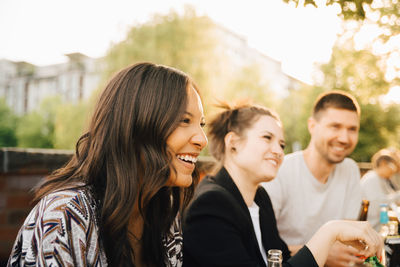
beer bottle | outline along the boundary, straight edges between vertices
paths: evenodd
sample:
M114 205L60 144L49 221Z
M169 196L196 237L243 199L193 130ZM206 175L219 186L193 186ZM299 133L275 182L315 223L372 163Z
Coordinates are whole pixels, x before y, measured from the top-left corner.
M364 199L361 204L361 209L358 217L358 221L367 221L368 211L369 205L369 201Z
M268 249L267 262L268 267L282 267L282 251L277 249L270 249L269 251Z

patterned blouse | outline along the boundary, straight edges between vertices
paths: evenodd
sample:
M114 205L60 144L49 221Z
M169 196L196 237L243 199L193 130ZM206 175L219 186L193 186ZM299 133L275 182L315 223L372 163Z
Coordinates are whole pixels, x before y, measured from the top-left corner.
M79 189L70 189L49 194L41 199L38 204L34 207L26 219L18 234L11 253L7 266L107 266L107 259L99 237L97 220L96 219L96 204L93 198L85 190ZM163 239L164 243L167 248L167 255L165 255L165 263L167 267L178 267L182 266L183 257L182 250L182 231L178 216L171 228L171 233Z

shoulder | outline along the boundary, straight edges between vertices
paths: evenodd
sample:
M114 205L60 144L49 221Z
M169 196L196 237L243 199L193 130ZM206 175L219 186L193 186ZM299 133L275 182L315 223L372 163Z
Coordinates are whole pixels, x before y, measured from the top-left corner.
M354 160L350 158L345 158L340 164L347 167L351 167L356 168L358 169L358 165L355 160Z
M69 189L51 193L42 198L29 215L23 226L22 231L29 232L38 230L43 234L35 237L44 240L50 240L57 239L66 241L72 238L86 241L88 233L92 234L97 228L96 206L90 195L86 190L80 189Z
M231 216L240 210L240 203L235 198L232 193L222 186L216 183L215 182L212 177L205 177L196 190L195 195L185 213L185 219L191 218L195 216L211 216L222 217Z
M267 201L265 202L270 202L270 198L269 195L263 186L258 186L256 193L256 198L258 198L264 202Z
M267 183L266 184L265 182L266 188L271 187L284 186L284 184L291 183L293 179L297 179L295 178L299 176L299 171L301 171L304 164L301 162L304 162L303 155L302 151L296 151L285 156L276 176L273 180Z
M99 257L104 258L99 249L97 228L94 210L95 206L91 199L90 195L84 190L74 189L51 193L41 199L28 216L18 234L12 253L12 260L16 260L23 255L26 264L33 263L40 265L50 265L56 261L69 262L74 258L81 260L85 258L81 253L85 251L88 256L87 261L95 260ZM94 255L94 259L90 258Z
M90 219L94 216L94 212L96 208L95 202L91 196L86 190L80 189L69 189L52 193L44 197L39 203L40 207L43 211L43 217L50 217L53 215L57 216L61 213L70 216L74 216L74 219L78 219L82 221L86 221Z
M230 205L234 203L234 198L232 194L227 189L220 185L215 182L213 177L205 177L196 190L195 196L192 201L192 205L195 203L199 203L206 204L208 203L216 205Z
M42 198L41 201L44 201L49 204L50 202L56 204L62 205L63 203L65 204L76 203L82 202L82 204L88 204L92 200L91 195L87 190L83 189L66 189L64 190L56 191L49 194Z
M295 151L295 152L285 155L283 162L285 164L292 164L299 161L303 159L303 151Z
M301 168L304 164L304 162L303 151L296 151L285 156L278 172L278 175L282 175L285 176L289 175L293 173L297 173L297 170L301 169Z
M378 183L380 178L379 177L374 170L370 170L363 176L360 182L362 186Z
M66 232L70 235L84 235L88 230L92 230L97 227L97 207L91 195L87 190L81 189L69 189L52 193L44 197L38 204L38 208L37 217L35 221L39 220L47 224L58 227L60 230L51 234L61 234L62 237L68 238L68 236L64 236L64 232ZM47 229L45 229L45 233L47 233Z
M261 207L272 207L272 203L269 195L265 188L264 189L263 185L258 187L255 198L256 204Z
M300 151L297 151L290 153L286 155L285 156L285 160L295 160L299 158L302 158L303 156L303 150L298 150Z
M358 165L353 159L349 158L345 158L342 162L336 165L336 167L339 171L341 176L343 177L345 175L355 177L358 181L360 178L360 171Z

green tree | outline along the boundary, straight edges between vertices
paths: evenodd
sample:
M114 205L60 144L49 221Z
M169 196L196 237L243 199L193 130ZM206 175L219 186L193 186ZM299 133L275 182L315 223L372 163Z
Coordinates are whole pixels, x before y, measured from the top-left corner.
M8 107L4 99L0 99L0 147L12 147L17 146L16 128L17 124L17 116L13 114L12 110Z
M400 31L400 1L396 0L381 0L377 1L369 0L328 0L324 1L310 0L301 1L299 0L282 0L287 3L295 3L296 7L302 2L304 6L311 5L318 7L324 5L338 5L342 8L340 14L344 20L346 26L346 21L351 20L353 25L354 20L358 21L358 27L354 32L350 33L352 39L358 32L367 31L371 37L368 44L370 52L374 46L379 47L379 54L375 53L374 57L370 57L370 59L378 58L379 63L378 67L385 69L386 76L394 76L395 80L400 80L400 66L398 63L398 57L400 53L399 37ZM366 58L369 52L363 51L359 51L359 56ZM369 29L373 25L373 32ZM362 66L355 66L361 69ZM388 70L390 68L390 74ZM377 80L381 80L379 77Z
M100 86L97 90L93 91L90 98L82 101L78 103L65 103L61 105L57 108L55 116L54 135L54 148L61 149L74 149L77 142L80 137L84 132L88 126L90 115L93 110L99 94L101 89Z
M326 64L321 65L320 69L324 74L323 84L325 88L347 90L360 99L362 103L377 102L380 96L387 93L390 88L400 84L398 78L388 81L385 77L387 68L386 63L379 55L376 55L367 49L355 50L353 41L349 40L345 40L343 44L338 42L333 48L332 55L330 61Z
M247 99L254 103L264 105L273 108L276 101L276 97L273 92L269 88L268 81L263 79L261 71L258 65L254 64L254 65L245 66L238 70L229 81L224 91L223 99L230 102L240 100L245 100Z
M379 1L375 1L375 4L371 6L368 13L370 13L369 20L372 22L377 24L383 31L381 36L384 40L388 40L396 35L400 34L400 1L394 0L381 0Z
M32 112L25 115L20 119L16 130L16 134L18 139L18 147L35 148L53 148L54 144L54 125L56 110L59 105L60 105L61 101L59 97L51 97L43 100L38 109Z
M215 87L214 78L219 76L218 66L223 63L219 61L218 48L215 29L215 25L208 17L198 16L192 8L187 7L183 15L180 15L173 11L166 15L156 15L149 21L143 24L132 27L129 31L125 40L112 46L109 51L106 57L107 68L106 77L124 67L140 61L148 61L171 66L182 70L192 76L202 90L203 99L208 99L211 94L208 89Z
M280 104L278 106L277 110L280 116L284 127L286 146L285 153L289 153L293 152L293 145L299 145L302 150L308 145L310 138L307 125L307 121L310 116L314 102L318 95L324 91L323 88L315 86L304 85L297 90L292 90L288 96L281 100Z
M54 148L61 149L74 149L77 141L82 134L88 122L89 106L87 102L81 102L77 104L72 104L70 103L62 105L57 109L55 118L54 143Z

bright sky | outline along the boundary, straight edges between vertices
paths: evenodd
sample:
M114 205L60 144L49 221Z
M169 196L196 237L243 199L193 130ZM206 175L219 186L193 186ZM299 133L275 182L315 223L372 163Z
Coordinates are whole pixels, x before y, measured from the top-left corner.
M123 39L128 28L136 23L145 22L155 13L167 14L171 8L182 12L184 4L191 4L197 10L198 14L207 15L220 24L247 39L249 45L259 50L265 54L282 62L283 70L293 76L306 82L311 82L311 78L314 62L324 62L329 60L332 45L340 28L335 8L294 7L286 4L281 0L248 0L244 1L214 0L110 0L0 0L0 58L4 58L17 61L26 61L40 65L51 64L65 61L64 53L79 52L95 57L103 56L111 42L116 42Z

